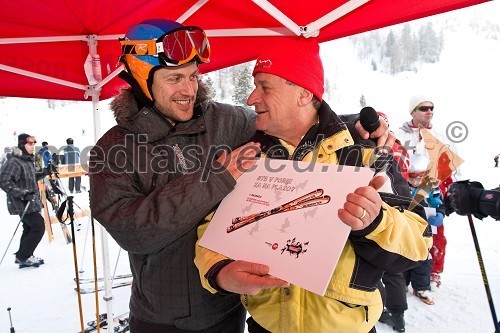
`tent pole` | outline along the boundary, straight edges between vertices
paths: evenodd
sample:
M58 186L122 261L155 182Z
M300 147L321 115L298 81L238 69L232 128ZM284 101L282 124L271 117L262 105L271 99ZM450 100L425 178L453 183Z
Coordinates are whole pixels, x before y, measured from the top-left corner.
M104 284L104 294L103 299L106 303L107 322L108 324L107 328L108 332L114 332L114 327L112 302L113 298L112 289L112 281L110 271L109 249L108 238L108 234L104 227L101 224L100 226L102 253L102 261ZM101 136L101 127L99 109L99 100L100 90L95 90L95 86L90 86L89 90L92 97L94 128L94 139L96 143ZM91 187L90 191L92 191Z

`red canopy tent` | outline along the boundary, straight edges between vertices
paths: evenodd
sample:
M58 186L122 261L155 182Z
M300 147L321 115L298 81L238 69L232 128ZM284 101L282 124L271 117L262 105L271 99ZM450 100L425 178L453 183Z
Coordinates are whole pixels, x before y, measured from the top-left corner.
M367 0L335 1L313 0L303 2L288 0L240 0L236 1L218 0L161 1L157 0L115 1L83 0L48 1L14 0L3 2L0 17L0 96L6 96L77 100L83 100L100 89L100 98L105 99L114 95L122 81L109 76L116 68L120 47L117 39L124 35L130 25L148 18L169 18L191 25L198 25L208 32L212 49L212 61L200 68L203 73L255 59L261 50L273 44L281 36L319 33L317 38L322 42L370 30L485 2L485 0L424 0L414 1L392 0ZM84 70L84 64L89 54L99 54L104 81L92 88Z
M91 0L9 0L3 1L0 16L0 96L6 96L74 100L84 100L91 96L94 106L94 123L96 140L100 135L98 107L99 98L105 99L114 95L123 82L115 77L122 68L117 68L117 60L120 52L119 37L123 37L129 26L148 18L169 18L183 23L202 27L209 37L212 51L211 62L200 67L202 72L208 72L255 59L261 51L276 43L283 36L301 35L318 39L322 42L482 3L489 0L349 0L309 0L305 2L293 0L180 0L163 1L159 0L105 1ZM110 299L109 261L103 252L106 287L106 299ZM93 64L101 68L102 74L92 70ZM103 235L103 251L107 249L107 238ZM108 301L108 313L112 313L111 305Z

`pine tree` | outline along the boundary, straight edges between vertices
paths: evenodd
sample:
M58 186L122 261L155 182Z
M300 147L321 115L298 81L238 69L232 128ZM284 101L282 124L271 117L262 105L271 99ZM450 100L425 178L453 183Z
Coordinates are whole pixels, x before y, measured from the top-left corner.
M214 88L214 84L210 76L209 77L208 75L203 77L203 81L206 86L208 90L208 94L211 99L216 99L216 93Z
M56 101L54 100L49 100L51 99L47 100L49 110L50 109L55 110L56 106Z
M252 86L250 85L251 71L250 66L251 64L249 62L236 66L235 71L234 81L235 85L234 92L232 98L233 102L237 105L246 105L246 101L252 90Z
M365 107L367 105L366 102L364 95L365 94L362 94L360 100L360 105L361 107Z
M423 62L432 63L439 61L440 52L441 48L441 44L437 35L433 28L432 22L430 22L420 29L419 36L420 53L420 57Z
M402 31L400 39L399 46L402 54L401 59L401 66L400 71L408 71L413 69L413 63L418 59L418 53L415 52L416 50L414 38L413 39L411 28L409 24L405 24Z
M384 56L385 55L387 57L392 57L395 48L396 42L396 38L394 33L392 29L391 29L386 39Z

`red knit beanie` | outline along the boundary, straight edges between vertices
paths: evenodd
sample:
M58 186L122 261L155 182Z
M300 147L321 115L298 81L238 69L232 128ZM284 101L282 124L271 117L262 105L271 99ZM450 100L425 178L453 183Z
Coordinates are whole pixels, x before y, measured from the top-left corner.
M316 40L312 38L308 39L301 37L299 38L287 39L282 41L274 48L261 54L258 58L252 74L254 77L258 72L267 73L276 75L308 90L321 101L324 90L324 73L322 63L319 54L319 46Z

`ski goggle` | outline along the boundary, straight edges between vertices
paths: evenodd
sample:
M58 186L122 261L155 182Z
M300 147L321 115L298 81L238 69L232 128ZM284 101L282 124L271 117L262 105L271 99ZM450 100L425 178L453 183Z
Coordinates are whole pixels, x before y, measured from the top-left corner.
M425 171L423 172L410 172L409 174L409 178L421 178L425 176L426 172Z
M210 47L208 39L205 33L201 28L194 26L187 26L175 29L166 33L155 40L131 40L121 39L120 42L122 45L122 55L127 54L157 56L159 60L160 64L169 65L181 65L191 61L195 58L198 62L203 63L209 62L210 52Z

